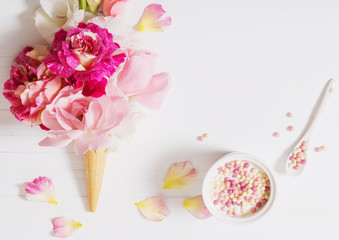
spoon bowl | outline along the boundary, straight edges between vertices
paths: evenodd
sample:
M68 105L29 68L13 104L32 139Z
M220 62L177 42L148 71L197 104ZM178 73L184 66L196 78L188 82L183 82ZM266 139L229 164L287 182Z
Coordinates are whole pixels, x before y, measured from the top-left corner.
M290 153L288 158L287 158L285 167L286 173L292 176L297 176L301 174L305 167L307 160L307 147L311 139L311 136L313 132L321 114L323 112L324 108L330 97L333 93L335 88L335 79L330 79L326 84L317 104L314 109L313 113L310 118L309 123L304 132L304 133L296 145L292 149L291 153Z

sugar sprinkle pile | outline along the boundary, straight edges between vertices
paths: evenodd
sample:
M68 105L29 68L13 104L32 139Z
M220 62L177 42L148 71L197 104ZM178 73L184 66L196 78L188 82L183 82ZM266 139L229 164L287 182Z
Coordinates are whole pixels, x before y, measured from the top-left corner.
M256 212L266 204L270 196L271 191L269 178L266 173L249 162L240 160L237 160L226 163L224 166L220 166L216 175L215 174L210 184L210 196L215 206L224 213L231 216L246 215Z

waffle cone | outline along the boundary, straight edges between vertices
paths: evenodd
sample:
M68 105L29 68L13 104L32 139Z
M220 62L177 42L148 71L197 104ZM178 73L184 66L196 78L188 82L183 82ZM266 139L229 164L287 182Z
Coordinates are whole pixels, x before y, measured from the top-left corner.
M88 194L89 209L91 212L95 212L97 208L100 194L103 180L104 172L106 161L107 153L108 153L107 149L100 149L92 151L90 150L84 154L84 160L86 177Z

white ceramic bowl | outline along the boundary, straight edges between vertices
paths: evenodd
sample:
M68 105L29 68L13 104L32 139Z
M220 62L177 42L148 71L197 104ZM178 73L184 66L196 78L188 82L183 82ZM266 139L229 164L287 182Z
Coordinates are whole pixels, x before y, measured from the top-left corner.
M275 197L276 189L275 181L271 172L265 164L256 157L252 155L238 152L233 152L222 157L214 163L207 173L203 181L202 194L205 205L212 215L223 222L233 224L250 222L262 216L269 210L273 203ZM248 215L230 216L224 213L215 206L214 207L213 201L210 196L210 183L212 180L214 175L218 174L218 167L225 165L225 163L230 162L235 160L239 160L246 161L252 164L260 170L266 173L269 178L270 182L270 196L267 202L261 209L254 213Z

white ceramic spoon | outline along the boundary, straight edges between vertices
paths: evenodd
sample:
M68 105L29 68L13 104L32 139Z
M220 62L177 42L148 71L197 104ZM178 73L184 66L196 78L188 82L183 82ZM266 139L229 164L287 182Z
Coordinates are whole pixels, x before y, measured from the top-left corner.
M295 154L300 154L300 157L306 161L307 161L307 145L308 145L315 127L319 120L319 118L324 109L325 106L328 101L330 96L333 94L335 87L335 81L334 79L330 79L325 86L324 90L322 95L318 101L318 107L314 112L309 121L309 126L301 137L300 140L295 146L287 159L285 169L286 167L286 172L290 175L295 176L299 175L303 170L305 166L305 164L299 164L299 167L294 167L292 166L290 158L295 156ZM302 149L305 151L304 153L298 153L302 151L303 150Z

